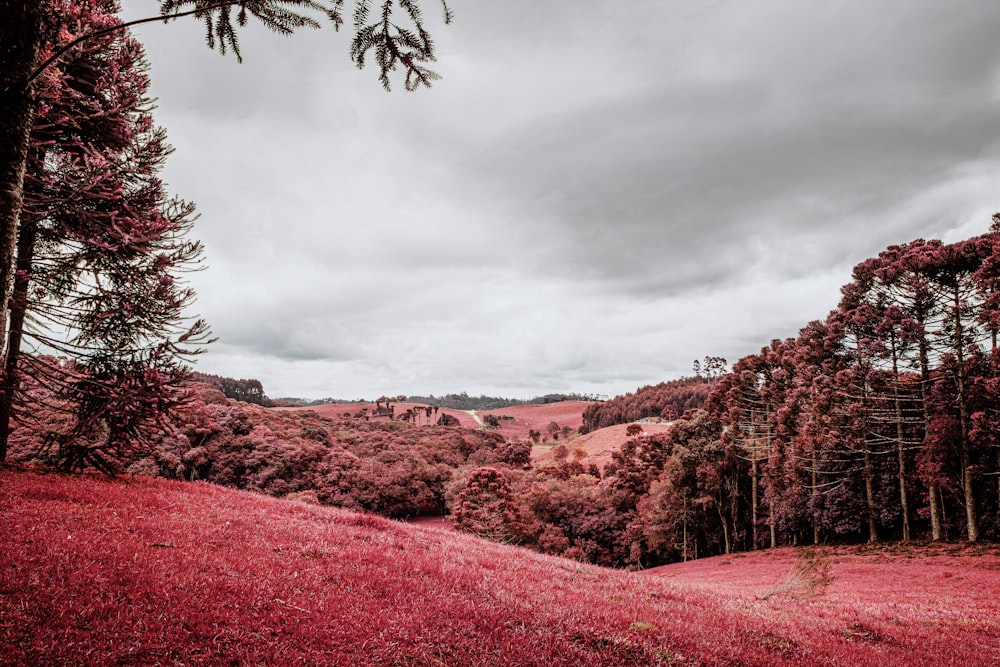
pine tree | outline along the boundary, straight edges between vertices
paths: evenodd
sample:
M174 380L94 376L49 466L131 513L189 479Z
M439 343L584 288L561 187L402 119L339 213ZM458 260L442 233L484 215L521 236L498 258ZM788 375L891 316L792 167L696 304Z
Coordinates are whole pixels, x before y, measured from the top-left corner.
M58 68L47 72L39 87L39 112L35 120L26 177L2 400L0 404L0 455L4 450L23 374L48 388L53 404L72 416L61 428L50 431L48 442L58 446L61 465L70 470L90 464L113 473L113 461L141 442L146 426L161 423L168 408L183 397L177 384L184 374L183 361L208 334L204 321L187 322L182 314L195 294L179 280L179 273L196 266L202 246L185 238L194 218L192 205L168 197L158 174L169 151L163 131L153 124L146 63L140 45L125 32L112 31L87 42ZM90 0L65 6L53 1L51 21L60 16L56 40L45 49L51 51L77 34L118 25L116 0ZM21 356L22 342L61 355L66 361L47 356ZM18 410L22 421L31 420L32 409Z

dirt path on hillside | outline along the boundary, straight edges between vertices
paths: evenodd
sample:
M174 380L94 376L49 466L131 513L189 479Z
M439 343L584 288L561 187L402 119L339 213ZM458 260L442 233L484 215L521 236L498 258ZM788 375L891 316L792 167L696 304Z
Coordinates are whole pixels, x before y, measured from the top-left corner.
M480 426L485 426L484 422L479 416L476 410L465 410L461 411L470 415L476 422Z

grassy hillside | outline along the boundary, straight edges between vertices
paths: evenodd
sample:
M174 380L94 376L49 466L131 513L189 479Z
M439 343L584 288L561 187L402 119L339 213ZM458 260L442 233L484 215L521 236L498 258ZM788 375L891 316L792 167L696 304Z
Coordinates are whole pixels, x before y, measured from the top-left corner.
M492 414L505 418L500 423L500 433L508 438L527 438L529 430L534 429L542 433L545 440L549 439L547 428L553 421L561 427L569 427L575 435L583 422L583 411L594 403L583 401L563 401L544 404L531 404L481 412L481 414Z
M830 581L809 582L809 554L789 550L675 566L642 574L611 571L482 541L460 534L201 484L138 478L114 482L94 477L74 478L0 471L0 663L52 665L183 664L466 665L844 664L848 665L993 664L1000 660L1000 629L994 592L1000 589L1000 557L989 551L948 555L930 565L916 552L824 552Z
M572 452L583 450L588 456L582 461L587 464L593 463L602 469L610 460L613 453L621 449L622 444L628 440L627 430L629 425L621 424L594 430L574 438L564 443ZM554 461L552 444L559 443L549 443L545 446L535 447L532 452L532 462L536 465L548 465ZM642 432L647 435L664 433L670 428L668 424L642 424Z

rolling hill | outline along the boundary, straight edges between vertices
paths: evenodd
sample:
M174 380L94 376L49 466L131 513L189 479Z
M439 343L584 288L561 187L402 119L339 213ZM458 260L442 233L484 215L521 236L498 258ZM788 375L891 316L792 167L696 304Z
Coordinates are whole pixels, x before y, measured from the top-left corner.
M628 439L627 430L628 424L620 424L599 429L576 437L565 443L571 451L580 449L588 454L583 463L594 464L601 468L611 460L612 453L620 449L622 444ZM552 447L535 447L532 453L532 462L537 465L545 465L553 461ZM651 423L642 425L643 434L654 434L666 432L669 428L669 423Z
M699 561L642 573L607 570L445 531L204 484L137 478L67 477L0 471L0 663L5 665L224 664L423 665L986 665L1000 661L1000 626L995 591L1000 590L1000 558L995 549L847 549L816 552L786 549ZM809 563L825 563L818 577L809 574Z

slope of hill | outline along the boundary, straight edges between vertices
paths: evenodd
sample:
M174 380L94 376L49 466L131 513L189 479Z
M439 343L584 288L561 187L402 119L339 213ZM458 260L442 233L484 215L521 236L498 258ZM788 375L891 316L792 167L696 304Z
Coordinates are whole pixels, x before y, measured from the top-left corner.
M554 421L559 427L568 427L575 433L583 423L583 412L594 402L586 401L563 401L551 403L516 406L479 413L496 415L501 418L499 432L507 438L526 438L531 429L539 431L547 438L547 426Z
M621 424L595 430L574 438L566 443L571 452L581 449L587 453L587 457L582 462L586 464L595 464L602 469L611 459L612 453L620 449L623 443L628 439L627 430L629 425ZM555 460L550 447L535 447L532 451L532 462L538 465L544 465ZM667 432L671 425L667 423L650 423L641 425L644 434L654 434Z
M94 477L72 478L0 471L0 663L9 665L294 664L355 665L842 665L991 664L1000 659L996 600L983 593L1000 588L1000 561L995 552L968 556L933 572L932 594L947 593L941 601L920 593L919 579L894 578L931 572L892 553L848 563L834 572L847 590L883 591L877 605L862 593L851 604L819 594L761 596L718 584L726 578L681 566L649 576L605 570L443 531L202 484L137 478L116 482ZM739 562L754 563L757 555L714 561L714 567L738 578ZM891 577L880 580L880 560L895 562ZM794 551L785 549L787 564L795 565ZM770 574L782 569L775 559Z
M462 427L475 429L482 426L482 417L490 414L501 417L498 432L507 438L519 438L526 439L530 430L538 430L548 438L546 429L552 421L561 427L568 426L575 433L583 423L583 413L594 402L584 401L563 401L554 403L522 405L491 410L461 410L449 408L438 408L429 418L424 411L428 406L424 404L404 402L392 404L396 415L401 415L412 409L417 416L416 424L422 425L435 422L442 413L456 418ZM371 415L375 414L376 404L364 403L350 404L336 403L300 408L279 408L279 410L298 411L312 411L324 417L341 417L344 413L358 414L364 411Z

